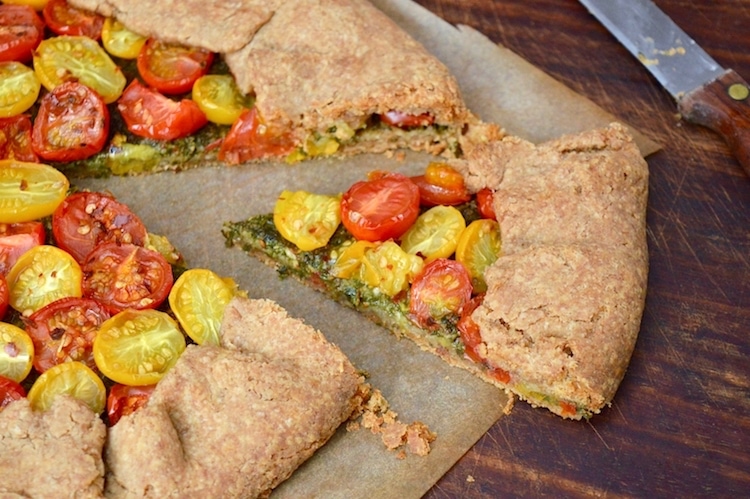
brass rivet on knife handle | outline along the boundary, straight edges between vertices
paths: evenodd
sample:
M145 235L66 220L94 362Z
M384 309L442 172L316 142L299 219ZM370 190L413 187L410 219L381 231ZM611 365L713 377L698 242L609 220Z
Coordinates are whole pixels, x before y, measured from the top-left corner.
M734 70L728 70L712 82L684 95L679 101L679 109L684 119L690 122L710 128L723 136L733 153L748 175L750 175L750 102L747 98L750 93L747 83Z

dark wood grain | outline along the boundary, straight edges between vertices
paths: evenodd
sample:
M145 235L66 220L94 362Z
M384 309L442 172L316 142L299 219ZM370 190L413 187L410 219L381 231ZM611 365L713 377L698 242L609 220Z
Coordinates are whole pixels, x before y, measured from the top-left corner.
M664 145L663 150L650 157L650 189L648 219L651 266L646 310L631 366L611 408L587 422L569 422L518 402L509 416L499 421L426 496L430 498L561 497L581 496L632 497L747 497L750 487L750 180L721 138L712 131L682 121L670 96L585 9L573 0L417 0L422 5L453 24L469 24ZM657 4L725 68L732 68L746 79L750 78L750 5L744 0L702 2L683 0L657 0Z

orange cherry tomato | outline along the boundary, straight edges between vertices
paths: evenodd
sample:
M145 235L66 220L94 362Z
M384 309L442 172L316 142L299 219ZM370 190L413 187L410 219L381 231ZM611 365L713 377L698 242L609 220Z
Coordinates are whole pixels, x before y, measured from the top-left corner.
M419 214L420 194L417 185L404 175L397 173L390 173L370 180L354 183L342 197L341 206L341 216L342 222L349 232L357 239L369 241L384 241L398 238L415 222Z
M95 247L82 266L83 276L83 296L95 299L104 305L112 314L127 309L152 309L158 307L166 299L173 284L172 267L160 253L143 247L125 243L105 242Z
M153 38L149 38L141 49L137 58L137 65L139 73L147 84L165 94L183 94L191 91L194 83L210 69L214 56L212 52L200 49L162 42Z
M33 365L36 370L41 373L58 364L69 361L79 361L96 370L93 354L93 342L100 325L111 316L109 312L95 300L75 297L68 297L53 302L38 310L24 320L26 330L34 344L34 353Z
M494 192L488 188L483 188L476 193L477 207L482 217L488 219L497 220L496 214L494 210Z
M42 14L47 25L56 35L86 36L95 40L100 40L105 17L93 12L76 8L68 4L66 0L49 0L43 9Z
M33 221L29 222L22 222L10 224L0 223L0 275L4 275L8 273L11 268L22 254L34 247L44 244L46 235L44 225L40 222Z
M106 408L108 417L108 422L109 426L115 425L122 417L133 413L145 404L152 394L156 386L156 384L139 386L133 386L117 383L111 387L108 395Z
M8 405L16 400L18 400L26 397L26 393L23 387L17 382L0 374L0 413Z
M380 115L380 118L382 122L390 126L394 126L402 128L411 128L423 126L428 126L434 123L434 117L427 113L416 115L409 114L398 111L392 110Z
M43 39L44 33L44 22L31 6L3 4L0 8L0 61L14 61L25 62L31 60L33 51Z
M267 126L258 114L257 109L253 107L244 111L233 125L221 144L218 156L219 160L232 164L238 164L256 159L285 156L293 152L296 146L292 136L286 131Z
M137 80L133 81L124 91L118 102L117 106L126 124L129 131L138 136L158 140L173 140L191 135L209 122L205 115L194 101L187 99L175 101L153 89L148 88Z
M410 313L421 326L428 327L448 315L460 313L466 304L471 300L472 286L469 274L465 267L459 262L443 258L439 258L425 265L422 272L415 278L410 291Z
M460 173L450 166L444 163L432 162L427 165L424 175L412 177L412 179L418 186L420 190L421 204L428 207L440 205L452 206L464 203L470 200L471 196L465 185L463 177Z
M48 161L71 161L85 159L101 151L108 137L109 129L109 112L105 102L99 94L87 86L76 81L67 81L56 87L41 99L40 107L32 129L32 148L37 155Z
M72 255L81 264L93 249L102 242L114 242L129 243L144 246L147 235L147 230L141 219L124 204L119 202L112 196L97 192L80 192L68 196L52 214L52 229L57 245Z
M0 118L0 159L13 159L24 162L38 162L38 157L34 152L31 145L31 135L32 125L30 117L25 114L21 114L7 118Z

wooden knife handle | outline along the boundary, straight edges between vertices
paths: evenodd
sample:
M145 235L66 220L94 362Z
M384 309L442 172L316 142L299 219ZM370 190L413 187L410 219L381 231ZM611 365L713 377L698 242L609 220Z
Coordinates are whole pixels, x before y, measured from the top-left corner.
M711 129L722 135L727 142L733 154L749 176L750 174L750 87L744 79L732 70L728 70L712 82L683 96L678 103L679 110L685 120Z

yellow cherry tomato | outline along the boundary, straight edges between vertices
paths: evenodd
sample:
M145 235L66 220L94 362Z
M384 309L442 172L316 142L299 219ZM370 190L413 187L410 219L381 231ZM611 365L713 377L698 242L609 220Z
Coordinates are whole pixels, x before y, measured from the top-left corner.
M43 86L48 90L52 90L66 81L74 79L96 91L103 99L108 104L117 100L123 92L126 83L126 79L119 67L115 64L104 49L94 40L85 36L74 36L64 35L47 39L41 42L35 51L33 57L34 69Z
M365 251L359 273L359 278L369 286L377 288L385 294L392 297L401 291L406 289L408 285L422 270L424 262L421 257L404 252L395 242L390 240L379 244L374 248Z
M186 347L185 338L176 321L164 312L152 309L141 310L126 309L106 321L101 325L93 344L93 352L96 365L103 374L115 382L131 386L143 386L157 383L176 362Z
M30 389L27 396L33 410L44 411L51 407L56 397L65 394L82 401L95 413L99 414L103 412L106 402L106 389L100 377L89 367L78 361L70 361L53 366L39 376Z
M135 59L148 38L131 31L118 21L112 18L106 18L103 25L101 37L103 46L108 53L116 57L124 59Z
M446 258L453 254L456 248L459 236L466 226L463 216L459 210L450 206L435 206L421 214L413 225L401 238L401 248L408 253L422 256L427 263L438 258Z
M237 284L230 278L223 278L212 271L207 269L190 269L183 273L175 282L169 295L169 304L179 323L188 335L198 344L205 344L220 345L220 329L225 309L228 303L239 293Z
M34 346L30 337L27 332L14 325L0 321L0 375L20 383L24 380L31 370L34 353Z
M233 77L229 75L208 74L201 77L194 83L192 90L192 99L204 113L209 121L219 124L230 125L235 122L243 111L251 106L251 102L240 92Z
M71 255L58 247L47 245L41 245L32 248L21 255L11 268L7 276L7 281L9 289L9 305L26 317L46 305L61 298L82 296L82 271L79 265Z
M69 181L63 174L53 167L43 164L22 162L12 159L0 160L0 223L15 223L31 221L51 215L66 196L69 188Z
M7 62L0 62L0 118L12 117L22 113L29 109L36 101L41 87L41 83L32 69L22 63L13 61Z
M314 194L303 191L292 192L285 189L279 196L274 207L273 219L276 228L283 237L294 244L302 251L311 251L326 245L341 222L340 207L340 196L333 196Z
M357 240L350 242L336 250L337 254L331 272L335 277L342 278L349 278L358 273L362 263L365 251L375 247L377 243L363 240Z
M455 259L465 265L470 275L475 293L486 291L487 287L484 277L485 270L499 258L501 250L501 238L499 225L496 221L488 219L480 219L471 223L461 234L456 249Z
M26 5L31 6L34 10L38 11L42 11L48 2L48 0L2 0L2 3L9 4L22 5Z

